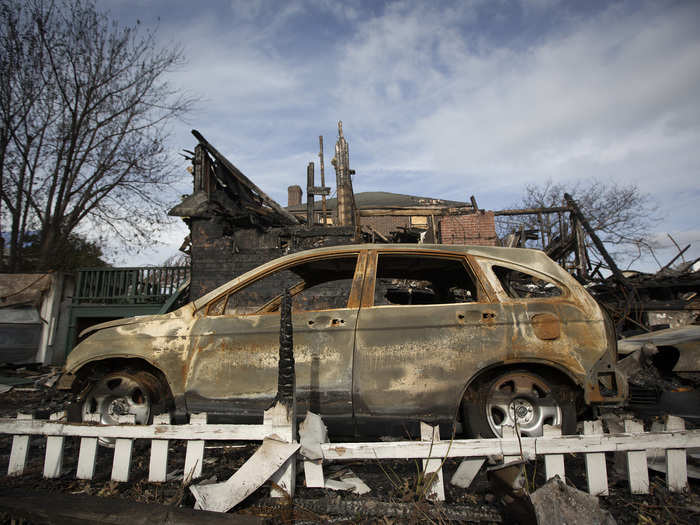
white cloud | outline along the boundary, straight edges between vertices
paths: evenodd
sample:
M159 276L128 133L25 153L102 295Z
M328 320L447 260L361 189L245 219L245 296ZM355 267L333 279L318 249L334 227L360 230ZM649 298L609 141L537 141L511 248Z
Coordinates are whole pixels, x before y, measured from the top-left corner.
M498 208L514 203L525 184L552 178L562 181L593 177L638 184L642 191L654 194L666 216L658 231L693 231L697 226L700 125L700 3L616 2L602 8L553 0L524 0L519 3L483 1L430 4L406 1L366 4L312 0L284 4L263 1L231 2L230 9L192 8L192 17L163 18L162 27L185 42L190 65L172 79L205 99L191 126L177 132L181 147L193 147L188 128L194 126L268 193L285 203L287 185L304 182L306 163L317 160L317 134L325 134L328 180L337 119L342 119L348 137L357 190L387 190L463 200L474 193L482 206Z

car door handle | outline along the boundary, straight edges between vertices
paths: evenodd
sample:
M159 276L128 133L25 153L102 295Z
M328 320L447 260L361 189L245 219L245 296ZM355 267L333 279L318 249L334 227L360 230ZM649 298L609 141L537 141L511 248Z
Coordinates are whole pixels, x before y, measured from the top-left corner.
M482 322L490 322L494 320L495 320L496 314L493 312L482 312Z
M344 324L344 320L342 319L332 319L331 322L331 326L336 326L336 327L341 325Z

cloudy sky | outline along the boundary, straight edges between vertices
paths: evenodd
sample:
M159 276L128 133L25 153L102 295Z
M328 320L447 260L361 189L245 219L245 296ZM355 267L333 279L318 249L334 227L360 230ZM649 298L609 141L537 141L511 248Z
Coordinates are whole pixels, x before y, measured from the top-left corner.
M358 192L380 190L459 200L475 195L481 207L502 210L519 201L526 185L551 180L570 183L591 177L623 184L633 183L654 198L662 213L653 239L663 264L673 255L666 232L683 245L693 243L688 258L700 257L700 184L700 1L569 2L553 0L425 2L334 1L330 0L267 1L98 0L99 5L125 24L157 25L162 45L182 45L188 63L172 76L172 83L202 99L188 121L173 125L172 150L192 149L195 143L188 130L195 127L265 191L282 204L286 204L286 187L305 182L306 163L317 160L319 134L324 135L328 173L338 119L343 120ZM134 264L153 263L176 251L186 230L178 223L159 248L119 262ZM182 186L174 189L178 194L191 192L191 179L183 162Z

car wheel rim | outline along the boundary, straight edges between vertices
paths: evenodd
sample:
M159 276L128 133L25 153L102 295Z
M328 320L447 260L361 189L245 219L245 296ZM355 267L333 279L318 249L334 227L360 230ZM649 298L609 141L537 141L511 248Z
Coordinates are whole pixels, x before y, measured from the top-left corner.
M525 373L513 373L502 376L494 382L489 392L487 402L485 407L487 420L490 428L498 436L503 436L503 426L518 427L521 435L531 437L542 436L544 425L562 425L562 413L559 405L554 398L550 388L541 378Z
M100 424L109 425L118 424L118 416L133 414L136 424L147 424L150 416L151 408L151 398L147 388L135 379L127 375L111 375L100 380L90 392L84 402L82 408L83 420L87 420L91 416L98 415ZM103 444L113 444L113 439L103 438L99 441Z

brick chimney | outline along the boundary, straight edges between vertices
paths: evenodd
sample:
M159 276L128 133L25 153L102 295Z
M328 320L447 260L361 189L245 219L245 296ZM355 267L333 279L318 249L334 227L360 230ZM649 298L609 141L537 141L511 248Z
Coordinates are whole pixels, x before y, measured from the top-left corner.
M298 185L288 186L288 207L301 205L302 193L302 188Z

